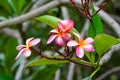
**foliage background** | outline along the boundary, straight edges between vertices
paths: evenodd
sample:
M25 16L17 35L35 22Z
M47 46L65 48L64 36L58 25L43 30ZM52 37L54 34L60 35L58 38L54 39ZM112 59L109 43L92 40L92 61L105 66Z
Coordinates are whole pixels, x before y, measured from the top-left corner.
M42 40L41 44L43 52L48 55L53 53L51 50L50 46L46 45L46 42L49 36L48 33L52 28L45 24L33 18L27 21L23 22L19 24L13 25L8 28L6 28L0 29L0 80L53 80L57 79L55 78L57 73L60 73L58 79L59 80L69 80L67 77L70 76L70 67L71 63L62 64L54 65L46 65L35 67L24 68L27 63L31 62L31 61L39 58L37 54L32 53L32 55L28 58L21 57L20 59L16 60L14 60L18 52L15 47L19 44L24 44L26 39L30 37L36 37L34 38L40 37ZM46 4L47 3L51 2L53 0L0 0L0 20L1 22L5 20L11 19L27 13L28 12L29 12ZM68 15L67 16L75 21L75 28L80 32L82 32L83 29L85 24L86 24L86 18L82 15L77 12L74 7L69 4L65 6L67 11L68 11ZM105 64L103 66L100 70L95 76L94 79L96 79L109 70L113 70L112 69L120 66L119 58L120 56L120 50L119 50L115 52L114 52L112 56L109 61ZM104 11L108 14L119 24L120 24L120 1L118 0L111 0L104 9ZM73 70L71 76L73 76L73 79L70 80L79 80L80 80L85 77L89 75L90 75L93 70L92 68L87 68L83 66L77 65L76 64L73 68ZM62 19L66 18L62 15L66 15L65 14L62 10L62 5L60 5L45 12L43 15L50 15L58 17ZM104 33L111 35L115 37L119 37L113 29L103 20L104 29ZM104 80L119 80L120 78L120 68L117 72L113 73L108 76L105 77ZM87 32L85 32L84 34L86 37ZM95 0L95 2L98 2L100 0ZM58 69L59 69L59 72L55 73Z

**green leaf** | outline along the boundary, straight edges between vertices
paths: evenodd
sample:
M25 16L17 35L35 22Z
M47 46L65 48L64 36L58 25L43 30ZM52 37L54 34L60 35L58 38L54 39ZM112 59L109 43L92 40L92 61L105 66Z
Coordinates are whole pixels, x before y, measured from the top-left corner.
M83 79L81 80L92 80L89 75L88 77L86 77Z
M37 18L36 19L41 21L47 24L53 28L57 28L58 27L57 23L62 20L58 18L53 16L47 15L42 16Z
M14 78L13 77L9 75L4 72L1 72L0 70L0 80L14 80Z
M33 66L48 65L57 64L62 63L66 63L70 61L64 60L53 60L42 58L42 59L34 61L34 62L29 63L26 67Z
M0 6L2 6L3 10L5 10L5 12L8 12L9 14L12 14L11 8L7 0L0 0ZM2 14L0 13L0 14ZM2 10L2 9L1 9ZM2 11L3 12L3 11Z
M90 24L90 26L88 32L88 36L93 37L93 39L96 35L104 33L103 32L103 26L99 15L97 13L96 15L92 17ZM92 9L93 9L93 14L95 11L94 6Z
M15 7L13 7L17 15L19 15L22 9L25 4L26 0L12 0L12 2L14 6Z
M14 38L7 38L7 40L5 42L3 48L4 46L3 50L4 48L5 58L5 65L9 71L10 69L11 71L11 68L13 65L15 61L14 59L16 56L18 52L16 49L16 47L18 43L16 39Z
M50 65L48 66L47 66L42 69L39 68L39 69L34 72L31 79L29 80L41 80L39 79L44 80L52 80L53 77L56 71L59 67L60 66L54 65ZM42 67L42 66L41 65L41 67Z
M99 34L101 35L98 35L94 38L95 42L94 40L94 45L96 49L96 51L99 55L100 57L102 55L109 49L114 45L120 42L119 41L119 40L109 35L103 34Z

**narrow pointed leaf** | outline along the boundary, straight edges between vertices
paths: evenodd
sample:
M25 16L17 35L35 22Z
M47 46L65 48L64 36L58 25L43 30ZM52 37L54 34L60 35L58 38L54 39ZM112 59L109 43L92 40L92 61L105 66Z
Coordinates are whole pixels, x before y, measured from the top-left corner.
M94 38L96 35L104 33L103 32L103 26L99 15L97 13L96 15L92 17L92 19L90 23L90 28L89 26L88 34L89 36ZM92 9L93 13L95 12L94 6Z

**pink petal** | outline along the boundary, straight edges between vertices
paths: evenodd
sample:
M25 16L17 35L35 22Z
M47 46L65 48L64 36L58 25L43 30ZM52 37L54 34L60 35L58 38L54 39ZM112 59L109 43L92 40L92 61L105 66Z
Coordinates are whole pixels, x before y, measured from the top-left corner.
M63 20L59 22L58 21L58 25L60 29L64 30L66 25L67 25L68 21L69 20Z
M26 50L26 48L25 48L21 50L20 51L16 57L15 59L18 59L19 58L22 53L23 55L24 50Z
M83 41L87 44L93 44L94 42L94 40L93 39L89 37L90 38L88 38Z
M47 42L47 44L49 44L58 36L56 34L52 34L49 38Z
M82 48L78 46L76 48L76 55L80 58L82 58L84 56L84 52L83 48Z
M94 52L95 50L93 46L94 45L89 44L87 45L86 45L82 48L85 48L83 49L89 52Z
M28 45L29 47L37 45L41 40L40 38L35 38L37 39L34 39L30 41L29 41Z
M68 42L70 39L71 35L68 33L66 33L62 35L62 39L66 42Z
M28 45L30 41L34 39L33 36L32 38L28 38L26 41L26 45Z
M78 37L79 41L82 41L83 40L82 36L81 36L77 33L73 32L74 35Z
M50 33L59 33L59 29L57 28L52 30L51 29Z
M65 28L66 30L66 32L70 32L73 28L74 27L74 23L73 20L68 20L68 22Z
M24 48L26 48L26 46L24 45L20 45L16 47L16 50L20 50Z
M67 45L68 46L77 46L78 44L78 42L74 40L72 40L68 42Z
M62 38L61 37L57 37L55 40L55 43L59 46L64 46L64 42Z
M59 22L58 21L58 25L60 29L64 32L70 32L74 26L74 24L73 20L64 20Z
M29 57L31 55L31 51L28 49L26 49L24 50L22 55L25 57Z

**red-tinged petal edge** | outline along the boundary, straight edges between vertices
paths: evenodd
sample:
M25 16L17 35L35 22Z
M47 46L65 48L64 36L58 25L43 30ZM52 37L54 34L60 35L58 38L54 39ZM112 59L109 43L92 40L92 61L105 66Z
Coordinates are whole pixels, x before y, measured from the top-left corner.
M49 38L47 42L47 44L49 44L58 36L56 34L52 34Z

